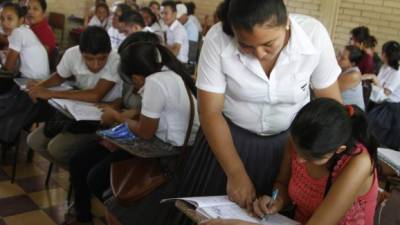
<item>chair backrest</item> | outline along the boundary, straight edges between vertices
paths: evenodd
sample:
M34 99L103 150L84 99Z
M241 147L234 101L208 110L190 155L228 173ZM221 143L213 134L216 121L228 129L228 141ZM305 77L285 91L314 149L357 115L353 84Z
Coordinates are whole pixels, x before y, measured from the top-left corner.
M48 18L49 24L53 29L57 29L64 30L65 28L65 19L66 19L65 15L60 13L50 12Z

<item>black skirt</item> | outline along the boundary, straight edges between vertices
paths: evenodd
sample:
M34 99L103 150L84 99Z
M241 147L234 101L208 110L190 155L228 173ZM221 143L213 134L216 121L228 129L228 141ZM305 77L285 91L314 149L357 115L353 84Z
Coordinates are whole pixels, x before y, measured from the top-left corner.
M377 138L381 146L387 147L396 150L400 150L400 103L391 103L385 102L387 103L378 104L374 106L368 114L368 118L372 132Z
M192 224L192 222L184 216L171 204L159 204L160 200L164 198L195 196L226 195L226 190L227 178L212 152L202 131L199 130L192 150L185 161L182 173L170 182L157 190L131 207L125 208L118 206L113 199L109 200L106 204L109 210L124 224L165 224ZM283 154L283 150L287 137L287 132L272 136L260 136L239 127L228 121L230 129L236 149L244 164L248 174L254 185L258 195L266 194L270 194L272 190L272 186L279 170Z

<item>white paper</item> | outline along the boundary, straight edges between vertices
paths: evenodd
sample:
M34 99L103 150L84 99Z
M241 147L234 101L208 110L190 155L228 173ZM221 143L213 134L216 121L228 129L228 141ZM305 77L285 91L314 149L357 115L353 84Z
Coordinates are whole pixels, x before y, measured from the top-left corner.
M61 111L63 111L63 110L72 115L73 118L78 121L84 120L93 121L97 121L101 120L102 111L101 113L101 111L95 104L86 102L78 101L63 99L50 99L49 102L52 105L57 109Z
M20 87L20 90L24 90L23 91L27 89L26 86L30 79L20 77L22 78L14 78L14 82ZM48 88L49 90L58 91L65 91L74 89L70 85L66 83L62 83L60 86L56 86L54 87Z

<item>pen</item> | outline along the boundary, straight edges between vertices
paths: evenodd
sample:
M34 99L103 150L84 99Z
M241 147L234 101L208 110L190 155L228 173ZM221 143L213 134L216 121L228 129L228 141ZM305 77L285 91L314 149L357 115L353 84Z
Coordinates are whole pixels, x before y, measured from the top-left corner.
M267 208L270 208L272 205L274 201L276 201L277 198L279 193L279 189L274 189L272 193L271 200L267 205ZM263 222L268 220L269 215L267 214L263 216L262 221Z

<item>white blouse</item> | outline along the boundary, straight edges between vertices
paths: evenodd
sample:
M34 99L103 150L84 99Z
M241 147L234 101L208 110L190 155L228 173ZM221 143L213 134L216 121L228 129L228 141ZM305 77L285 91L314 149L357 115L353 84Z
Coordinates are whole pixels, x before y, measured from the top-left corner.
M378 103L385 101L391 102L394 103L399 103L400 101L400 71L393 68L387 65L382 65L382 66L377 77L380 83L383 88L378 87L374 85L372 85L371 101L372 100ZM391 94L387 96L384 93L384 89L386 89L390 90Z
M257 58L241 53L235 40L223 32L221 23L214 25L206 36L200 58L198 72L197 87L204 91L215 93L224 94L225 98L223 113L236 125L260 135L275 135L288 129L296 113L306 104L310 101L310 87L316 89L323 89L332 85L340 74L341 70L337 62L333 46L328 33L324 26L314 18L302 15L290 15L291 29L291 37L287 45L281 52L275 66L268 78Z

